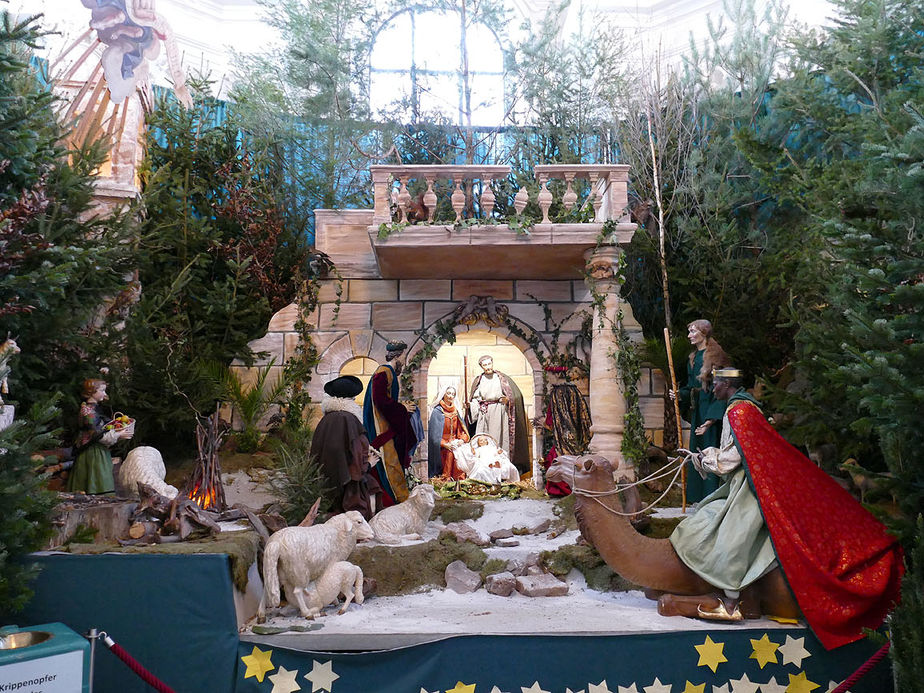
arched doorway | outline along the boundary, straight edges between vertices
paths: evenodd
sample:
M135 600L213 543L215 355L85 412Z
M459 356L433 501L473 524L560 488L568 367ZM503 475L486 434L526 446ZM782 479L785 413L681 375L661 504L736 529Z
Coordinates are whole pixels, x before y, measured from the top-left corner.
M451 385L457 388L460 401L464 397L463 392L471 393L473 379L482 372L477 362L483 355L490 355L493 359L495 369L510 377L522 392L528 422L537 415L537 396L541 397L542 374L538 370L538 360L534 365L521 348L503 336L483 327L457 332L455 344L444 343L425 367L427 410L423 420L426 427L431 406L443 387ZM539 445L531 431L527 431L531 460L533 456L533 449ZM467 369L465 388L462 387L463 373Z
M363 384L363 391L355 397L356 402L362 406L365 391L371 378L379 364L373 359L367 357L359 356L349 360L340 368L339 375L353 375L359 378Z

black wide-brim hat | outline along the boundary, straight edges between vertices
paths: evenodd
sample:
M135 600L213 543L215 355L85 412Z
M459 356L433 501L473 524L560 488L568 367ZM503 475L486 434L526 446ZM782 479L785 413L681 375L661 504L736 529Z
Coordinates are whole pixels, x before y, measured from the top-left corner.
M328 382L324 386L324 392L333 397L351 398L355 397L363 391L363 383L358 377L351 375L345 375Z

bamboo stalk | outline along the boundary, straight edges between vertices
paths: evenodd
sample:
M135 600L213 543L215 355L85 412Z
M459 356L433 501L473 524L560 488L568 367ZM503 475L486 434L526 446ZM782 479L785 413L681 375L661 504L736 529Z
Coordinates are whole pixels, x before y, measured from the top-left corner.
M675 395L672 399L673 403L680 447L683 447L683 433L681 415L679 402L677 398L678 384L676 378L673 360L669 327L664 327L664 336L670 373L669 374L672 390ZM684 461L681 473L682 510L685 514L686 506L686 464Z

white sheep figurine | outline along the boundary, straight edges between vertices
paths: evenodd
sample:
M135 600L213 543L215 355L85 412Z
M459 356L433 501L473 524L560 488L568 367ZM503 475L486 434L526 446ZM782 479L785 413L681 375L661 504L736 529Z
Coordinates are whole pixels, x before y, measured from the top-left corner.
M263 567L264 593L258 608L258 619L263 622L266 608L277 608L280 602L280 582L285 589L287 600L298 605L301 614L305 617L310 611L304 597L304 593L312 581L320 577L329 565L338 561L345 561L353 551L357 542L374 538L374 532L360 513L356 511L350 511L333 517L324 524L305 527L287 527L278 531L270 537L264 550Z
M364 601L363 586L363 573L360 567L346 561L339 561L330 565L317 580L313 588L296 587L296 591L304 596L307 612L302 611L301 615L305 618L312 619L319 615L326 606L336 602L341 594L345 597L345 601L339 610L338 614L344 614L352 600L361 605Z
M138 482L149 485L159 494L169 499L175 498L178 493L178 489L164 481L166 473L165 466L160 452L155 448L148 446L139 446L130 451L121 465L119 472L119 478L123 491L130 496L139 497Z
M422 536L435 504L437 495L432 485L428 484L418 484L404 502L384 509L374 516L370 521L370 525L375 533L376 541L385 544L398 544L406 540L421 540Z

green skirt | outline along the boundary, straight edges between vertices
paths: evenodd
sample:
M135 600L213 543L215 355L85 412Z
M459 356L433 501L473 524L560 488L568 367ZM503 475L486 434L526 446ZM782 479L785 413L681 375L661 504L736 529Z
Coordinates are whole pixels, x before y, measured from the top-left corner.
M68 479L68 491L95 494L113 493L115 489L114 483L112 459L109 449L101 444L94 444L82 451L77 457Z

